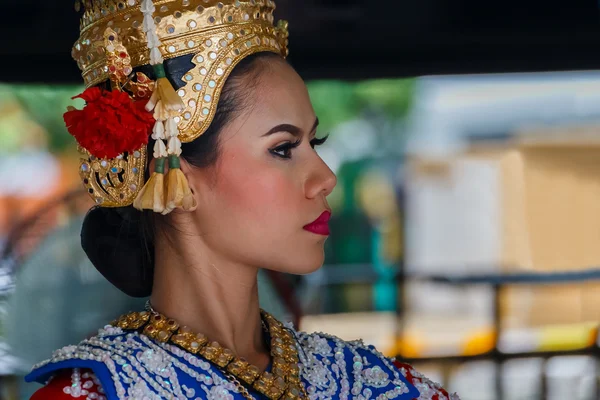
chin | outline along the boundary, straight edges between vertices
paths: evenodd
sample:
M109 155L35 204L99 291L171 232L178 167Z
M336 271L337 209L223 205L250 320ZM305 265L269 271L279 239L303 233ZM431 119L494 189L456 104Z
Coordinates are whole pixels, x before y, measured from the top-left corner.
M318 251L313 249L309 251L301 252L295 252L292 254L284 255L285 258L280 258L278 263L274 260L267 266L263 264L264 268L287 274L300 275L304 275L312 273L316 271L322 267L324 260L324 252L322 248Z
M308 254L304 255L301 259L302 263L294 268L294 270L289 272L293 274L302 275L313 273L322 267L324 262L324 252L322 248L317 254Z

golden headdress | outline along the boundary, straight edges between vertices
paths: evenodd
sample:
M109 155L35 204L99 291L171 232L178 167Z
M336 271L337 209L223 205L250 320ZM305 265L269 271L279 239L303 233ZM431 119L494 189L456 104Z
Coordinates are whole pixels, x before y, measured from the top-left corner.
M205 132L213 119L224 83L237 63L250 54L267 51L287 56L287 22L281 21L274 27L273 20L274 2L270 0L123 0L86 0L76 3L76 9L83 11L80 36L73 48L72 55L82 72L86 90L80 97L87 102L85 110L70 109L64 116L70 133L78 140L81 153L80 175L86 188L97 204L106 207L119 207L131 205L139 209L150 209L165 214L176 208L191 209L195 205L185 177L179 169L180 143L192 141ZM192 68L184 72L180 83L174 88L165 71L169 69L169 59L187 55L191 58ZM147 161L146 146L150 135L154 140L155 169L148 181L143 177ZM137 67L152 65L153 81ZM170 172L164 177L164 165L168 162ZM109 82L111 91L99 87Z

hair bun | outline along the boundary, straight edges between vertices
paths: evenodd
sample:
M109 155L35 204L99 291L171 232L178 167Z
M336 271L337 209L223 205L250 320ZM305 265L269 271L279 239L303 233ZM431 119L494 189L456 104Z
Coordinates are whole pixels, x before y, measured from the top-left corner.
M153 279L153 247L145 241L142 232L142 213L130 207L112 208L93 207L87 214L84 219L81 232L81 246L94 266L107 280L127 295L134 297L146 297L151 294Z

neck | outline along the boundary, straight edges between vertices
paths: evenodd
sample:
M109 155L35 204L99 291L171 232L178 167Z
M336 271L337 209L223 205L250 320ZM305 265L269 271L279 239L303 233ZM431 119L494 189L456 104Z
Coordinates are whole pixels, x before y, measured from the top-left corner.
M155 255L154 285L150 301L156 311L176 321L182 326L186 326L196 333L203 333L210 339L233 351L237 356L246 358L249 362L264 370L269 362L269 353L264 343L258 296L257 276L258 269L235 263L211 251L199 241L197 236L189 236L172 243L168 240L157 240Z

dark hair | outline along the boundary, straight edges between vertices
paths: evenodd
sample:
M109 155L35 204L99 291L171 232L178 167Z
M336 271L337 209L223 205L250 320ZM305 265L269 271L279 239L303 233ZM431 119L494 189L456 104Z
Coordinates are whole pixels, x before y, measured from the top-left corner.
M156 227L156 215L151 210L139 211L130 206L117 208L94 207L87 214L84 220L81 233L81 244L89 259L102 275L115 286L128 295L135 297L145 297L150 295L152 290L154 266L154 243ZM215 115L209 127L203 134L193 141L182 145L182 157L191 165L201 169L215 164L220 155L219 134L225 125L250 105L249 99L256 84L266 60L275 58L283 60L278 54L260 51L241 60L231 72L222 90ZM177 90L183 85L182 76L194 66L191 55L187 55L165 61L166 75ZM152 78L154 73L148 65L133 70L143 72ZM148 145L148 154L152 154L153 142ZM146 178L150 175L146 169Z

